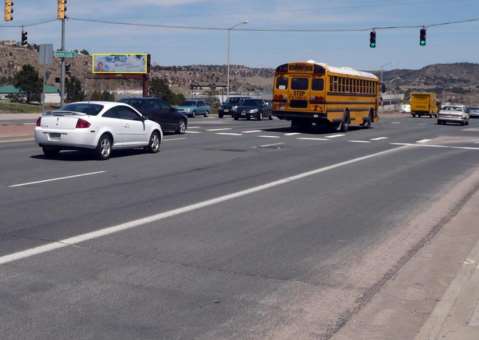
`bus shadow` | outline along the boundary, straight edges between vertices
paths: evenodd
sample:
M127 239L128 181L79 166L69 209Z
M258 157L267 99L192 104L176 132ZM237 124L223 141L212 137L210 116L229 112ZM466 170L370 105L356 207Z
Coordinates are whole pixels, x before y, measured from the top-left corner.
M323 126L325 125L317 126L313 126L308 127L300 127L294 128L290 127L272 128L263 129L264 132L288 133L301 133L316 134L316 135L336 133L339 132L336 127L330 126ZM364 128L356 126L349 127L349 131L356 131L363 130Z

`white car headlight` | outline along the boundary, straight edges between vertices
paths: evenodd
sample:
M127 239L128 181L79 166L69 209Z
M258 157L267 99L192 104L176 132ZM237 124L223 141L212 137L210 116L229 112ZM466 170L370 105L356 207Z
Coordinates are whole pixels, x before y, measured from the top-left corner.
M258 113L258 109L253 109L248 112L251 114L253 114Z
M238 108L238 106L234 106L233 105L232 110L237 110Z

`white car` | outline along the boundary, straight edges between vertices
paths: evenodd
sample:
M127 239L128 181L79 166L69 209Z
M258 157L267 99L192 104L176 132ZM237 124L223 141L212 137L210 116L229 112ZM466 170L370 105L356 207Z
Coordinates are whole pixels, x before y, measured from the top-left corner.
M458 123L462 125L469 125L469 113L464 105L444 105L438 115L438 119L437 121L439 125L447 124L449 122L453 122Z
M161 127L158 123L147 119L135 109L127 104L114 102L95 102L80 102L68 104L58 110L44 113L36 122L35 133L35 139L47 157L54 157L62 150L92 150L101 161L109 158L113 149L140 148L142 147L155 154L159 151L163 135Z
M479 118L479 106L473 106L475 107L470 107L468 108L468 112L471 118L472 117Z

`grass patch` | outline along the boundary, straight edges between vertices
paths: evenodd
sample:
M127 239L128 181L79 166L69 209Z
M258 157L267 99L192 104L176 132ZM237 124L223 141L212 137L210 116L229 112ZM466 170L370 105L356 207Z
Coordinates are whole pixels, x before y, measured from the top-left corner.
M2 102L0 100L0 113L40 113L42 109L41 105L37 105L20 103Z

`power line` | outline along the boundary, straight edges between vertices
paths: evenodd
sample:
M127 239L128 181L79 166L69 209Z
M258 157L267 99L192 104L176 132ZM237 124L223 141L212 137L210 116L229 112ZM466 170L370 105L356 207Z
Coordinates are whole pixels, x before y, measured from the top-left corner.
M47 24L52 23L57 21L57 19L49 19L45 20L36 22L19 25L0 25L1 28L20 28L25 27L23 28L38 26Z
M293 33L333 33L356 32L365 32L373 30L395 30L408 29L429 28L461 24L479 22L479 17L466 19L434 23L426 25L410 25L388 26L379 26L356 28L259 28L238 28L234 31L251 32L270 32ZM157 24L126 22L97 19L75 18L68 18L72 21L116 25L156 28L179 30L191 30L214 31L228 31L229 29L225 27L213 26L201 26L179 25Z
M479 17L473 18L441 22L424 25L409 25L387 26L379 26L356 28L263 28L259 27L253 28L238 28L234 31L251 32L268 32L291 33L336 33L359 32L365 32L373 30L393 30L426 28L430 28L470 23L479 22ZM113 25L132 26L137 27L156 28L178 30L218 31L228 31L228 27L212 26L178 25L141 23L117 21L98 19L77 18L71 17L67 19L71 21ZM0 25L0 28L23 28L38 26L56 22L57 18L45 20L21 25Z

